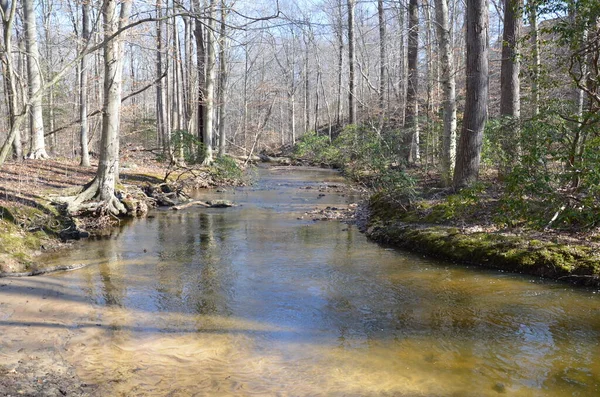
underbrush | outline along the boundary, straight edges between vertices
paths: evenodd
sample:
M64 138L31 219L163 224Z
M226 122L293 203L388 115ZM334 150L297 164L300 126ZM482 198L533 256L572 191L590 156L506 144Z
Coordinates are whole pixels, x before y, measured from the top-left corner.
M459 191L442 187L441 178L434 168L408 167L400 161L401 155L402 130L392 130L379 133L368 126L346 126L331 143L329 137L312 132L303 136L295 146L293 157L298 161L341 169L348 177L372 190L374 200L386 201L395 206L395 215L405 221L452 225L463 224L481 224L498 228L523 228L536 230L585 231L600 227L600 137L595 129L586 133L587 139L574 146L573 125L549 113L516 126L514 120L491 120L485 133L480 182ZM514 143L514 128L520 131L520 139Z

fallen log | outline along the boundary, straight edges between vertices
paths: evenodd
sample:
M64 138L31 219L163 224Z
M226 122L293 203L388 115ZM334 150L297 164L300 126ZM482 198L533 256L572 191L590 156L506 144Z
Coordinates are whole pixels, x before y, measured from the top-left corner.
M201 206L207 208L225 208L237 206L228 200L213 200L206 202L199 200L196 201L191 201L180 205L172 206L171 209L174 210L180 210L188 208L194 206Z
M177 205L170 208L173 210L180 210L194 206L200 206L208 208L212 206L211 205L203 201L192 201L179 205Z

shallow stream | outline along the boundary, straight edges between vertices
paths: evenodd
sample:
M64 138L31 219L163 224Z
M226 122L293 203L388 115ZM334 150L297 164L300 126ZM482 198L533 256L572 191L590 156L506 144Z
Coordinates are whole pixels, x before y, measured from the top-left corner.
M76 368L78 377L98 387L103 395L141 396L145 395L417 396L600 396L600 298L596 291L500 272L450 264L369 243L356 228L336 221L313 221L303 214L318 207L345 206L358 198L336 191L335 186L345 182L334 172L320 169L260 169L260 179L253 187L210 193L211 198L232 199L239 207L220 209L190 208L183 211L155 211L151 218L131 222L109 239L85 242L49 262L92 264L84 269L44 277L0 280L0 360L9 360L11 352L31 351L31 355L57 354Z

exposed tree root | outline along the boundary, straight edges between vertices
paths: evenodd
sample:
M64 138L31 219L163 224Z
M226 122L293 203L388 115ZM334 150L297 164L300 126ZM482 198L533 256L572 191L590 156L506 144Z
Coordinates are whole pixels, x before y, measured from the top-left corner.
M67 205L67 213L74 215L84 213L93 213L98 216L107 215L111 215L116 217L128 214L125 205L114 195L108 199L102 200L98 180L94 179L78 194L74 196L64 197L58 198L56 201L63 203Z
M45 160L50 158L45 149L36 149L28 154L27 158L29 159L38 160Z

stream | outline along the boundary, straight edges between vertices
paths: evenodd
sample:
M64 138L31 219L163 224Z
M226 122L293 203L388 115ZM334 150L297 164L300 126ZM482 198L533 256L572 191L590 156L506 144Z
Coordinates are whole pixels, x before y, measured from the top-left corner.
M199 193L198 199L229 199L240 205L233 208L190 208L182 211L156 210L148 218L129 222L109 238L81 242L75 248L45 258L49 264L91 264L84 269L39 277L0 280L0 363L10 364L18 357L36 357L40 364L51 366L54 360L63 360L76 369L77 376L105 396L246 396L600 396L600 298L597 291L529 277L449 263L381 246L367 240L355 227L336 221L314 221L304 213L328 206L344 207L360 199L334 187L345 182L335 171L317 169L275 168L259 170L258 182L249 187Z

